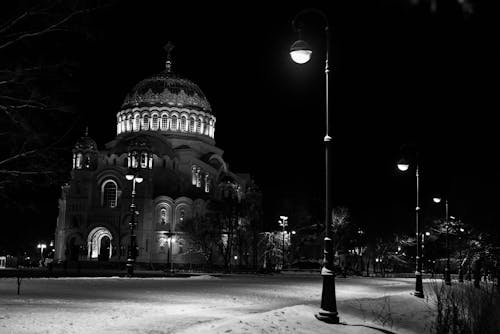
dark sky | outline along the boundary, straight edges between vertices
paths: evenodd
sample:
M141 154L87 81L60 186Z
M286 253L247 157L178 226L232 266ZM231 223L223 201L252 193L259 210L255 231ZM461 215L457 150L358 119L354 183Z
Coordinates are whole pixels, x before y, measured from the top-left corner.
M330 89L333 147L334 204L347 206L358 223L371 229L412 231L415 194L414 174L400 174L395 164L401 156L401 145L417 146L420 153L422 208L430 216L441 213L431 204L434 193L450 197L450 214L459 216L473 225L490 226L497 224L500 177L497 154L498 124L494 115L499 109L493 92L498 92L498 36L494 21L497 12L486 2L477 2L473 14L466 18L453 1L438 1L437 13L430 13L428 4L413 5L411 0L335 1L312 3L301 6L252 2L218 5L187 2L183 5L173 5L171 1L132 1L114 5L93 16L90 21L96 36L81 54L82 71L77 76L82 88L80 110L88 127L90 134L101 148L116 135L116 115L126 94L139 80L163 70L165 58L163 45L170 40L175 44L175 70L199 85L208 98L217 117L215 138L233 172L250 172L264 191L265 217L270 227L282 214L289 215L291 225L297 224L296 211L303 205L323 216L325 89L324 66L325 40L321 20L312 16L304 16L304 37L313 47L313 59L305 65L293 64L287 52L297 37L291 27L291 20L302 8L315 7L324 11L329 19L332 32Z

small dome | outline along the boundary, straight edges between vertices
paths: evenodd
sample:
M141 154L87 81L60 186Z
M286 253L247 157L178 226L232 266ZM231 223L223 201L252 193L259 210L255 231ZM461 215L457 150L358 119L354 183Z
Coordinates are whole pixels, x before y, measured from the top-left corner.
M205 95L202 91L196 84L189 80L181 77L167 69L158 74L140 81L131 91L126 97L122 106L122 110L130 107L173 106L184 107L211 113L211 107Z
M87 135L82 137L76 142L75 146L75 150L88 151L97 151L97 145L95 141Z

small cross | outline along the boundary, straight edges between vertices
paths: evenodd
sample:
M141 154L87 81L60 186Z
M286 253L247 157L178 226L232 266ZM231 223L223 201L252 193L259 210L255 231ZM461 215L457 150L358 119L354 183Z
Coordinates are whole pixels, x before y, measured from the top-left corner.
M167 59L170 60L171 58L171 53L175 46L170 42L172 41L168 41L168 42L164 47L164 48L167 53Z

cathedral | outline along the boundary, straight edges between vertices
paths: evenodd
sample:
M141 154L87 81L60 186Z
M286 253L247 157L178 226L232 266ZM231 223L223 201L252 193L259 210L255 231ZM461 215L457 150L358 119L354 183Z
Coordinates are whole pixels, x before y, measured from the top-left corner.
M231 172L223 158L223 150L214 145L216 118L209 102L201 89L193 82L180 76L173 71L169 48L167 48L168 55L164 71L138 82L128 94L116 116L116 138L99 149L97 144L87 133L76 142L73 151L73 168L70 181L62 187L55 237L55 261L103 261L124 262L127 258L127 250L131 242L129 224L135 211L137 262L146 263L167 263L170 259L175 263L201 263L203 258L188 251L189 241L178 228L183 220L206 213L207 201L214 196L215 189L221 181L230 182L238 196L244 193L250 181L248 174L236 174ZM132 202L136 210L130 210Z

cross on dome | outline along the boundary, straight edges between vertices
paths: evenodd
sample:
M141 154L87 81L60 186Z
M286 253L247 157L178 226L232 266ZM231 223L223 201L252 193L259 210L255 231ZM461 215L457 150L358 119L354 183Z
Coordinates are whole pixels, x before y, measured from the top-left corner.
M164 48L167 53L166 68L167 72L170 73L171 71L173 60L172 62L172 57L171 53L175 46L174 45L171 41L168 41Z

